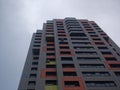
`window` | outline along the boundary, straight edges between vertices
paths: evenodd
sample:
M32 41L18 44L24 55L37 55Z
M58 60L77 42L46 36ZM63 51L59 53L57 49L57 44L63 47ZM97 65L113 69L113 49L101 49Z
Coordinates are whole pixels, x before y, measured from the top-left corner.
M100 40L102 39L98 38L93 38L93 40L101 41Z
M100 30L102 29L98 27L97 29L97 27L94 29L99 30Z
M91 43L89 42L72 42L72 44L76 44L87 45L91 45Z
M117 54L119 57L120 55L119 53L118 53Z
M118 61L106 61L105 63L107 68L111 70L120 70L120 62Z
M95 77L93 76L97 77L96 76L102 77L106 77L110 76L109 72L82 72L83 76L90 77Z
M62 67L65 68L74 68L74 64L62 64Z
M59 44L68 44L68 42L59 42Z
M115 61L118 60L114 57L105 57L105 60L108 61Z
M34 60L38 60L40 58L38 57L33 57Z
M55 80L46 80L46 85L57 85L57 81Z
M85 82L87 86L88 87L115 87L116 85L114 81L87 81Z
M54 35L54 33L52 32L46 32L46 35Z
M55 58L47 58L47 62L51 61L55 61Z
M46 68L56 68L56 65L46 65Z
M46 76L56 76L56 72L46 72Z
M71 54L71 52L69 51L60 51L60 54Z
M38 62L32 62L32 65L38 65Z
M36 78L37 76L37 74L30 74L30 78Z
M67 38L58 38L58 40L62 41L67 40Z
M63 75L66 76L77 76L76 72L63 72Z
M68 30L73 29L81 29L81 27L79 26L72 26L71 25L67 26L67 28Z
M61 57L61 61L73 61L72 57Z
M69 46L60 46L60 49L69 49Z
M74 46L74 49L90 49L88 50L92 49L90 50L94 49L94 47L88 46Z
M60 34L57 36L66 36L66 34Z
M57 28L57 30L64 30L64 27L60 27L62 28Z
M82 29L69 29L68 33L69 32L70 33L74 32L72 33L79 32L83 32L84 33Z
M33 67L32 66L31 71L37 71L37 67Z
M48 32L52 33L53 31L53 29L47 29L46 32Z
M81 37L85 37L86 36L85 33L71 33L70 36Z
M104 45L104 42L95 42L96 45Z
M37 84L36 83L35 81L29 81L28 84L29 85L33 86Z
M37 31L36 35L42 35L42 33L38 31Z
M41 35L37 35L34 37L41 37Z
M71 40L90 40L87 38L71 38Z
M104 49L102 50L107 49L109 48L102 46L104 47L100 46L102 47L98 47L98 49Z
M120 71L115 71L117 72L114 72L116 76L120 77Z
M33 43L42 43L40 41L36 41Z
M102 60L98 57L77 57L77 60L84 61L99 61Z
M63 31L60 32L59 30L58 34L65 34L65 31L61 32Z
M79 87L80 85L78 81L64 81L65 87Z
M90 34L96 34L96 32L87 32Z
M85 23L84 28L91 28L91 26L86 24Z
M54 44L47 44L47 46L54 46Z
M102 51L100 52L104 55L109 55L110 54L111 56L112 53L108 51Z
M95 27L100 27L96 24L92 24L94 28Z
M105 33L101 33L101 35L106 35L107 36Z
M33 55L39 55L40 51L40 49L33 49L32 52L33 50Z
M40 45L33 45L33 47L40 47Z
M51 56L55 55L55 53L47 53L47 56Z
M113 48L114 51L117 51L115 50L117 49Z
M91 28L86 28L87 31L93 31L93 29Z
M47 51L51 51L55 50L55 48L47 48Z
M88 52L89 51L75 51L76 54L80 54L91 55L97 55L97 53L92 51Z
M120 64L109 64L111 68L120 68Z
M102 64L79 64L80 68L104 68L106 67Z
M98 35L89 35L92 37L98 37Z
M36 90L34 89L26 89L29 90Z
M35 38L35 40L41 40L41 38Z

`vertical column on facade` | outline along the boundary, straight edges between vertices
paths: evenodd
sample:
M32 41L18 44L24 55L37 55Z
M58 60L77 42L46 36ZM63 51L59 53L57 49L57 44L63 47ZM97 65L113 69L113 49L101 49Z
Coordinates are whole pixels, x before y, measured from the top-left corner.
M58 86L57 88L57 79L56 68L56 64L55 49L54 34L54 26L52 21L47 21L47 22L44 27L44 31L43 38L44 36L42 51L41 57L43 61L42 62L44 63L40 63L43 65L40 66L41 68L40 69L40 80L41 90L57 90ZM42 67L41 66L44 66Z
M55 38L55 42L56 54L56 62L57 68L56 66L57 70L57 74L58 86L58 90L63 90L62 83L62 72L63 74L62 69L61 56L60 51L61 51L60 47L62 47L63 45L63 47L67 45L67 44L59 42L63 40L63 41L67 39L66 36L63 24L63 20L61 19L55 19L54 22L55 27L54 25Z
M66 75L64 73L63 78L64 85L62 86L64 86L64 90L71 89L76 90L80 89L81 90L85 90L85 88L84 83L82 78L81 73L78 68L78 63L76 59L75 49L73 48L72 39L75 39L73 41L80 35L78 35L80 31L81 33L81 29L80 25L75 18L65 18L64 23L65 28L68 40L70 50L72 51L72 56L71 54L72 60L71 62L69 59L67 63L72 65L70 66L73 66L74 71L73 69L73 71L69 71L71 75L64 76ZM67 84L70 83L70 85ZM71 87L72 86L74 87Z

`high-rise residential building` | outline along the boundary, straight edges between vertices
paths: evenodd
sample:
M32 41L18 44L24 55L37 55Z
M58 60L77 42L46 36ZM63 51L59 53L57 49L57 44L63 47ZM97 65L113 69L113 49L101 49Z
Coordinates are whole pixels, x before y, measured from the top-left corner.
M41 30L37 30L37 32L33 34L33 35L25 64L22 75L18 90L120 90L120 50L118 46L111 39L94 21L91 21L84 19L66 18L64 19L59 19L49 20L45 23L43 25L43 29Z

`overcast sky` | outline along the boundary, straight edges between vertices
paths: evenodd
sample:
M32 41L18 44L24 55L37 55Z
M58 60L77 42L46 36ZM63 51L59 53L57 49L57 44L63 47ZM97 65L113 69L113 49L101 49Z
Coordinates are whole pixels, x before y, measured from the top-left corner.
M32 33L36 31L36 29L42 29L43 23L50 19L50 20L56 18L75 17L79 19L86 19L96 21L96 22L120 47L120 0L0 0L0 90L17 90L22 71L25 61L29 46L32 35Z

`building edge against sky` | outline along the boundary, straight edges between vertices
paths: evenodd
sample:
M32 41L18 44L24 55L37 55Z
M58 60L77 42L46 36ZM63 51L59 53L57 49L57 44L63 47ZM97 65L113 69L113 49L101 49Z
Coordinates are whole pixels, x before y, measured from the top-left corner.
M120 49L111 39L94 21L91 21L84 19L66 18L64 19L57 19L49 20L45 23L43 25L43 30L37 30L37 32L33 34L33 36L31 42L26 60L23 71L18 89L19 90L99 90L119 90L120 88Z

